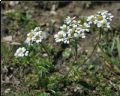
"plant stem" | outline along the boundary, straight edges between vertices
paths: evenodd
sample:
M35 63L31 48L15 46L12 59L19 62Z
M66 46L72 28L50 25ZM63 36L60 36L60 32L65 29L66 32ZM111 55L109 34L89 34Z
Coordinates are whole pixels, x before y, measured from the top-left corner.
M41 42L41 44L43 48L46 52L48 55L50 62L51 60L51 56L45 45Z
M78 51L77 40L75 40L75 62L77 59L77 53Z
M100 33L98 39L97 41L96 39L96 43L90 55L83 61L82 65L84 65L88 59L92 56L96 49L101 39L101 31L100 29ZM79 65L77 69L79 69L81 65Z

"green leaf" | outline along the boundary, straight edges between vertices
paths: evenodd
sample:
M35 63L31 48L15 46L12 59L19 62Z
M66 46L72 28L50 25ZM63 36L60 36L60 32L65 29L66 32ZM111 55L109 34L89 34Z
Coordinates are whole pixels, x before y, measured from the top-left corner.
M90 84L89 84L86 82L82 80L79 80L79 82L77 82L85 88L92 90L93 88L94 87Z
M118 37L116 37L117 48L119 57L119 61L120 59L120 38Z
M68 59L72 53L72 52L71 48L66 48L62 55L64 57L62 58Z
M27 32L30 31L30 30L35 28L37 26L37 22L34 20L30 20L26 23L25 28L26 33Z

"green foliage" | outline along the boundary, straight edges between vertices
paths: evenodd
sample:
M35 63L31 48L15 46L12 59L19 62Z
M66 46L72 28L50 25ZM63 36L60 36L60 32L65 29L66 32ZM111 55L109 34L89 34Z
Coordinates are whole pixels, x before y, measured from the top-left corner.
M48 81L48 85L47 86L48 90L52 90L56 91L60 89L58 89L59 82L63 76L59 73L55 73L51 74L48 78L49 80Z
M37 26L37 22L34 20L29 20L25 26L25 31L27 32L31 30L29 29L33 29Z
M119 59L120 61L120 38L118 37L116 37L117 48L118 52Z
M72 52L71 48L66 48L63 53L62 55L64 59L67 59L71 56Z

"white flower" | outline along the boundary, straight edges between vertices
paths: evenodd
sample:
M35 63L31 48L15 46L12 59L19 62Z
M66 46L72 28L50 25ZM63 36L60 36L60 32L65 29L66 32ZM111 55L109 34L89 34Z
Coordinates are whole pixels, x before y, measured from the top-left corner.
M97 12L97 14L93 15L87 17L87 21L89 24L93 24L98 25L96 26L100 28L101 27L105 29L109 29L110 27L110 22L112 21L113 15L107 11L106 10L102 10L102 11Z
M73 25L74 28L77 28L77 25Z
M74 37L78 37L78 34L76 33L74 33Z
M91 24L95 24L96 17L93 15L89 16L87 18L88 23Z
M98 27L108 28L109 30L110 27L110 22L112 21L113 15L107 11L106 10L102 10L102 11L97 12L96 18L97 16L97 22L96 20L97 24L96 22L97 26Z
M29 51L26 51L24 55L27 56L28 56Z
M32 29L31 32L27 34L27 39L26 37L25 43L29 44L27 45L32 45L33 43L40 44L38 43L42 42L43 39L46 38L47 35L46 32L41 31L40 27L36 27L33 31Z
M27 39L26 37L25 43L28 43L26 44L31 45L32 39L33 41L33 36L34 36L33 32L31 32L27 34Z
M64 23L68 24L72 21L70 17L68 15L67 17L64 21Z
M21 47L17 49L14 55L14 56L19 57L29 56L28 55L29 51L28 51L23 47Z
M66 40L66 33L63 31L59 31L58 33L54 35L54 37L56 41L56 42L60 42Z
M108 29L110 28L110 22L111 22L113 17L112 14L105 10L104 10L97 12L97 14L96 15L92 15L87 17L87 20L89 24L93 24L98 25L96 26L100 28L101 27L105 29L109 28Z
M65 24L64 24L64 25L59 28L63 30L67 27Z
M81 24L80 27L80 31L82 32L86 32L84 31L89 32L89 29L90 25L89 24L85 22L86 23Z
M40 31L40 27L36 27L33 31L35 32L39 32Z
M83 34L86 30L88 33L90 25L87 23L83 23L83 25L82 25L80 20L77 21L75 17L72 18L68 16L65 20L64 24L60 27L60 31L56 34L54 36L56 42L62 42L68 44L72 41L72 40L77 39L81 37L81 38L85 38L85 36L82 36L86 34Z
M70 24L74 18L72 18L69 16L67 16L67 17L64 21L65 24Z
M99 21L97 24L97 27L101 27L102 25Z

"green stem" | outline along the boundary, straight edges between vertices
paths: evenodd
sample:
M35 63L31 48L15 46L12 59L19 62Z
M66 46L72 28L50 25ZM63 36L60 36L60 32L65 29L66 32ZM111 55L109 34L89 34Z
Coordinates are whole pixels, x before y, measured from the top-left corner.
M77 59L77 53L78 51L77 40L75 40L75 62Z
M87 61L90 57L91 59L91 57L95 51L101 39L101 31L100 29L100 33L98 38L99 39L95 41L97 41L90 55L83 61L82 65L84 65ZM82 66L80 64L77 69L78 69Z
M49 51L48 51L46 46L41 42L41 44L43 48L48 55L50 62L51 60L51 56Z

